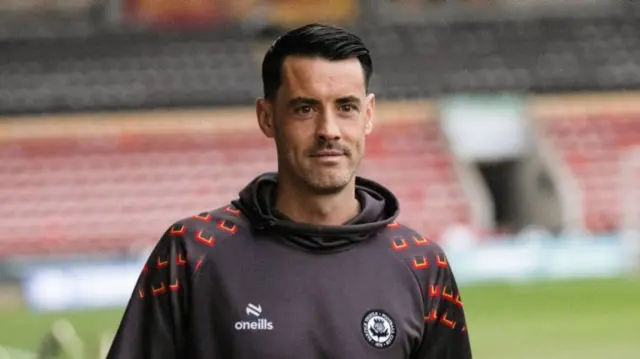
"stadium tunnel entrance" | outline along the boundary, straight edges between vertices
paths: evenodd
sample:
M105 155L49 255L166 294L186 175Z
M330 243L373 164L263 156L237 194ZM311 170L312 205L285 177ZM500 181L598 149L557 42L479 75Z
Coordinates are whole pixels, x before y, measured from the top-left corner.
M518 232L529 226L540 227L552 232L559 232L562 227L558 191L547 170L536 157L525 156L508 158L492 161L479 161L475 163L493 204L493 219L497 230L513 233Z

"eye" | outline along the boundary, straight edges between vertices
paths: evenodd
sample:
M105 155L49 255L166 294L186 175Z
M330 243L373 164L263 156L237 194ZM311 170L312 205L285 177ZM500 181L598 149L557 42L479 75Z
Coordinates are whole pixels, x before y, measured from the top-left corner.
M340 106L340 110L344 112L350 112L358 109L357 108L357 107L352 104L344 104Z
M313 110L311 106L306 105L295 108L295 112L298 114L302 114L303 115L311 113Z

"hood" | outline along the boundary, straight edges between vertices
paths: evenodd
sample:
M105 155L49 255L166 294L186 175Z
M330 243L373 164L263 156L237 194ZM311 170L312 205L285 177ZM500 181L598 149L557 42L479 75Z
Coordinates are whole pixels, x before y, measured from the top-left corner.
M239 194L239 198L231 203L248 218L254 228L261 231L266 231L293 246L311 251L330 251L342 249L366 240L395 220L399 213L399 204L397 199L390 190L375 182L361 177L356 177L356 196L361 206L361 212L342 226L317 226L295 222L286 218L275 209L275 193L277 181L277 173L266 173L257 177L246 186Z

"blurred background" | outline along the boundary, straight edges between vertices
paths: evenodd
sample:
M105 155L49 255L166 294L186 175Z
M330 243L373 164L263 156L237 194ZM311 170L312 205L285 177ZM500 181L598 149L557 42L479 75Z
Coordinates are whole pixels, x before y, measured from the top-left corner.
M149 250L173 221L223 205L259 172L276 170L274 145L259 133L252 105L261 94L260 63L268 45L285 30L310 22L324 22L346 27L360 35L372 51L375 71L371 89L378 97L378 114L361 172L391 188L401 200L401 220L444 246L461 287L475 359L640 358L640 277L640 74L640 2L617 0L430 0L0 0L0 358L104 358Z

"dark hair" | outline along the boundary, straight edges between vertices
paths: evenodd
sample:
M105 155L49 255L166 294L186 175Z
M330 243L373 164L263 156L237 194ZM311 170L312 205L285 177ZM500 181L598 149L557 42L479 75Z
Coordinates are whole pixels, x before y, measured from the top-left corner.
M353 57L357 57L363 69L365 80L365 87L368 91L370 79L373 71L372 61L368 50L361 39L354 34L336 27L314 23L291 30L273 42L264 58L262 65L262 75L264 98L273 100L282 82L282 66L287 56L299 56L318 57L330 60L340 60Z

